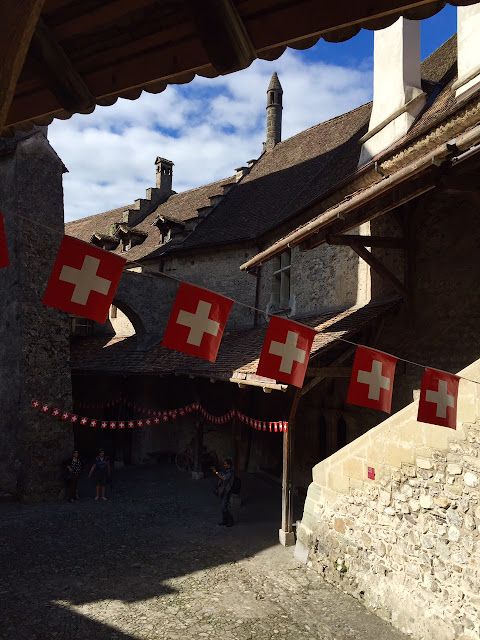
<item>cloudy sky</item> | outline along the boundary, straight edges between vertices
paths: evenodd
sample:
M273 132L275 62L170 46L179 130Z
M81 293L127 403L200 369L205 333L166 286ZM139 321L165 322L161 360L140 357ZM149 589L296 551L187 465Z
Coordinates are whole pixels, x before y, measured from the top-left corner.
M145 93L136 101L120 100L111 107L97 107L93 114L77 115L66 121L55 121L49 128L49 139L69 170L64 179L66 220L73 220L128 204L145 195L145 189L155 185L154 161L157 155L174 161L173 188L178 192L199 186L233 174L235 168L260 155L265 137L266 90L272 73L277 70L284 92L282 140L305 129L369 101L372 95L373 33L363 31L347 43L327 43L322 41L307 51L288 50L278 60L271 62L257 60L248 69L216 79L197 78L187 85L170 86L162 93L156 95ZM426 57L456 30L455 9L449 6L436 16L422 23L422 57Z

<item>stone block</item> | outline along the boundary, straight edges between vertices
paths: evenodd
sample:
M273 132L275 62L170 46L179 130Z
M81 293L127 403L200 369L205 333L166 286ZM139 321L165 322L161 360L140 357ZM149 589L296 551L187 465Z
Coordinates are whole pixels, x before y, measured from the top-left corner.
M385 449L385 463L392 466L397 467L401 469L402 463L413 464L414 462L414 451L412 447L398 445L392 444L388 444Z
M334 521L334 529L339 533L344 534L345 532L345 523L343 519L341 518L335 518Z
M384 461L385 443L377 439L372 441L369 447L367 447L365 456L367 461L371 467L371 463L383 463Z
M359 458L355 458L351 457L344 461L342 465L342 475L359 480L364 480L364 475L365 461Z
M335 492L345 494L349 494L350 486L349 481L349 477L330 471L328 474L327 487L331 490Z
M279 529L279 541L282 546L291 546L295 545L295 534L292 532L286 532L282 529Z
M448 451L449 447L449 443L452 438L452 431L440 426L422 423L423 429L424 446L435 449Z
M448 475L460 475L462 472L462 466L458 464L448 464L446 470Z
M424 442L423 431L421 425L415 420L411 420L402 425L397 428L395 433L396 441L399 441L411 444L422 445Z
M427 458L416 457L416 465L421 468L429 470L433 468L433 464L431 460Z
M466 472L463 479L465 484L470 487L474 488L478 486L479 485L479 481L478 476L470 472Z
M461 422L472 423L476 420L476 399L474 393L474 388L471 393L465 395L462 393L459 397L457 413L457 420ZM462 380L460 384L461 388L468 385L474 386L474 384Z
M294 552L294 557L303 564L307 564L309 552L309 548L305 545L298 539L297 539Z

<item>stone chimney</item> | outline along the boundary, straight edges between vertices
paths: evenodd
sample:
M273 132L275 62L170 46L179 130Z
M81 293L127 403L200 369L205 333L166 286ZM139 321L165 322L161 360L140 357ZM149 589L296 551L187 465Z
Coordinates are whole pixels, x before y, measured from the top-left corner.
M266 139L264 146L265 150L273 149L281 140L282 108L282 101L283 91L276 72L274 72L271 78L267 91L267 116Z
M425 105L426 97L421 88L420 65L420 22L400 18L391 26L375 32L374 37L374 95L372 112L368 132L361 140L362 148L359 165L363 164L389 147L406 134Z
M457 9L457 36L458 58L458 79L454 85L457 98L467 99L476 91L480 88L480 4L476 4L469 6L459 6Z
M174 193L172 190L172 176L174 163L164 158L157 157L155 162L156 168L156 187L160 192L158 196L166 198Z

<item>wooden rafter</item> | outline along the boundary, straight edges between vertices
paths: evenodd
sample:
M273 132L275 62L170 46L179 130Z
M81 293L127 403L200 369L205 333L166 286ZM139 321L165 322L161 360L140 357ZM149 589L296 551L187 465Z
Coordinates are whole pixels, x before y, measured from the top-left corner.
M56 40L44 21L40 17L32 39L32 48L50 78L50 89L64 109L68 111L84 111L94 108L96 101L83 79L75 69L70 60Z
M205 0L200 3L196 0L187 0L195 24L201 41L207 52L209 60L217 72L223 74L242 69L250 65L256 57L255 48L244 24L232 0Z
M3 0L0 4L0 126L5 122L15 91L18 80L28 51L32 36L45 0Z

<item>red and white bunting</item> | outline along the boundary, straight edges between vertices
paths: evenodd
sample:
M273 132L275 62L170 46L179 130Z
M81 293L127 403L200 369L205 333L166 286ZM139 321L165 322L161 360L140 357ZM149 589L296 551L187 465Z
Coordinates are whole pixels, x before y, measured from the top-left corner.
M162 342L162 346L213 362L215 362L226 322L233 304L233 300L226 298L208 290L181 282Z
M102 323L106 321L126 260L116 255L69 236L64 236L60 246L43 301L45 305Z
M107 429L108 426L108 422L106 421L101 421L101 426L100 424L101 429Z
M302 388L313 340L317 331L292 321L283 319L276 316L271 316L256 373L262 376Z
M5 231L4 222L2 214L0 212L0 268L4 268L8 267L10 263L9 261L8 250Z
M88 418L84 417L83 416L80 420L80 424L84 425L87 424L88 420Z
M70 420L72 423L76 423L78 421L79 417L78 415L74 414L72 414Z
M392 399L395 370L397 358L388 354L365 347L359 346L356 351L347 398L347 403L375 409L390 413Z
M459 381L459 377L442 371L426 368L422 380L417 421L446 427L456 430L457 406Z
M128 428L134 428L134 421L128 421Z
M32 407L34 408L38 408L40 406L40 402L37 400L32 400Z
M144 425L144 421L142 420L137 420L137 427L143 427Z
M116 429L117 423L116 425L116 421L110 421L109 424L109 428L112 429Z
M56 408L54 408L52 412L52 416L56 417L58 416L62 413L60 409Z
M65 421L69 420L71 415L69 412L64 411L62 414L61 419Z
M125 429L125 421L119 421L118 424L118 429L122 430Z
M95 427L97 426L97 420L93 419L91 419L90 423L90 427L96 428Z

